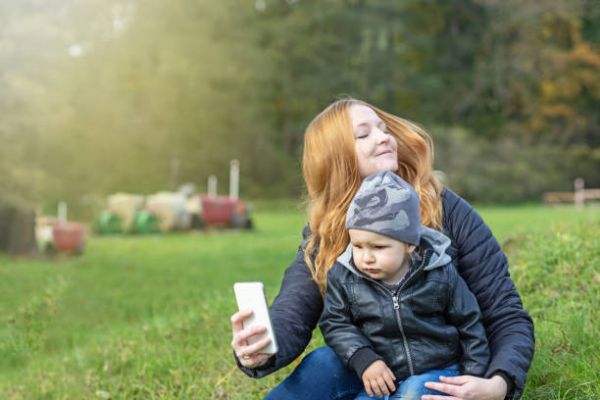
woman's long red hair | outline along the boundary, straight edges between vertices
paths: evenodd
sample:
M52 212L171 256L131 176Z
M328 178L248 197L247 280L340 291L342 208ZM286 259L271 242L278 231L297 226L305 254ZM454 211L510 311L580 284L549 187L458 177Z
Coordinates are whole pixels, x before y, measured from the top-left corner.
M308 209L311 234L305 250L305 259L314 279L323 294L325 290L327 273L334 264L336 259L345 249L349 242L349 236L345 228L345 217L350 204L361 183L355 147L355 138L348 110L353 104L360 104L371 108L382 119L397 142L398 168L397 174L414 186L420 197L421 220L424 225L440 230L442 218L441 193L442 185L432 172L433 152L433 143L428 133L414 123L385 112L362 101L353 99L343 99L333 103L317 116L308 126L305 134L303 156L303 173L308 193Z

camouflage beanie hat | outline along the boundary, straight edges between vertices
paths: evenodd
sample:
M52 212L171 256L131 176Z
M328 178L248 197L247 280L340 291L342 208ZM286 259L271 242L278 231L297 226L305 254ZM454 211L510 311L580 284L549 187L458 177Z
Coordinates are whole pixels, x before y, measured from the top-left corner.
M421 229L419 205L419 197L414 188L393 172L379 172L365 178L351 203L346 216L346 229L356 229L369 231L384 235L409 244L418 245L420 241Z

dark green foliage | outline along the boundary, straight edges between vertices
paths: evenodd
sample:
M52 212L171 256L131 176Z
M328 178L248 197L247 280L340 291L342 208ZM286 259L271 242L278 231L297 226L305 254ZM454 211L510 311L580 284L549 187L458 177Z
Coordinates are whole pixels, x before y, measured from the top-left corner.
M543 191L571 189L573 178L582 176L589 187L599 187L600 149L600 35L598 6L592 1L548 0L522 3L515 0L409 0L403 1L345 0L168 1L47 1L42 4L36 1L4 2L0 7L1 40L0 91L0 196L43 202L51 210L58 200L66 200L73 211L92 209L105 194L117 191L148 193L177 187L182 182L195 182L203 191L209 174L219 176L221 193L227 190L229 159L241 160L241 196L259 197L297 195L303 191L299 162L305 126L329 102L345 94L364 99L388 111L416 121L434 132L439 148L436 166L452 177L452 185L474 200L507 201L538 198ZM446 132L457 129L464 133L445 136Z

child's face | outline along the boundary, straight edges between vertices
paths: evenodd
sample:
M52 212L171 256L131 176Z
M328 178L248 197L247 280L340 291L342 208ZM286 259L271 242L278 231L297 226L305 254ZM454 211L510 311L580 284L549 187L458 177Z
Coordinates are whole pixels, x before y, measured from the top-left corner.
M349 232L352 249L354 263L359 270L374 279L383 281L387 283L397 283L406 272L409 260L408 245L400 241L372 232L350 228Z

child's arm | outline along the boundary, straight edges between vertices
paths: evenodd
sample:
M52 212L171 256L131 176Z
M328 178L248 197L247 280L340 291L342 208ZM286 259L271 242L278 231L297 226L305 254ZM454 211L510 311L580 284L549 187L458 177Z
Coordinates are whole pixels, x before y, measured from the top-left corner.
M370 342L353 323L347 294L339 276L343 271L343 267L336 265L328 272L327 287L324 302L324 307L319 324L326 343L333 349L347 367L352 368L361 377L364 371L374 362L383 358L374 352Z
M450 278L449 303L446 313L446 317L451 324L455 325L459 332L461 345L463 353L460 364L462 373L477 376L483 376L486 372L490 356L486 333L481 320L481 313L476 298L468 288L465 282L458 274L454 267L450 266L449 270Z

